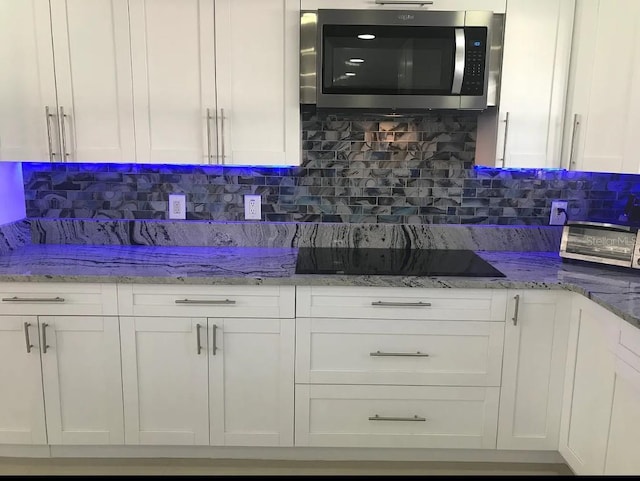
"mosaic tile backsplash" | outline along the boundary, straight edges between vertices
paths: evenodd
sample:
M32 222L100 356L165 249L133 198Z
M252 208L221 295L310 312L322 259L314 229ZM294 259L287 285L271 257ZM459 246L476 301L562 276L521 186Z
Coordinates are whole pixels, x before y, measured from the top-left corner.
M23 163L27 216L46 218L142 219L167 219L168 194L183 193L187 197L187 220L240 221L244 219L243 195L261 194L263 220L283 222L439 224L547 225L552 199L569 200L569 218L617 220L630 193L640 194L640 176L551 170L505 170L474 167L477 120L476 113L435 113L422 117L395 118L391 120L365 116L323 115L312 112L302 116L302 162L300 167L282 168L218 166Z

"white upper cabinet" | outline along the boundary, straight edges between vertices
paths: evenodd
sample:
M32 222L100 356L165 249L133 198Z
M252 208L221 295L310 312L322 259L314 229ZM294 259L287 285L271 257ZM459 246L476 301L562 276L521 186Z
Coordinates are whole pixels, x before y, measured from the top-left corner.
M256 165L296 165L300 163L298 80L298 48L299 4L290 0L130 0L133 79L134 86L137 159L138 163L231 164Z
M51 37L48 0L0 0L0 160L12 161L17 160L42 161L59 160L57 130L53 125L57 120L46 116L47 107L53 116L57 110ZM48 143L47 128L48 121L52 130L50 139L53 146Z
M130 0L132 69L135 99L136 155L138 163L183 163L190 164L217 163L215 156L215 140L208 137L215 133L215 128L207 118L207 109L215 115L215 59L214 36L214 0Z
M0 0L0 101L0 161L121 162L193 164L292 165L300 164L300 127L298 90L299 2L291 0Z
M135 160L134 148L133 113L127 0L51 0L51 14L58 106L58 114L63 161L86 162L131 162Z
M506 15L501 83L498 116L497 139L495 167L546 168L560 167L562 134L574 9L574 0L509 0Z
M424 1L414 0L300 0L302 10L330 9L357 9L382 8L402 10L407 9L444 10L489 10L498 13L504 13L505 11L507 0L428 0Z
M563 148L564 167L574 170L629 173L640 173L635 137L640 128L640 3L636 0L577 0L575 31L573 42L569 91L565 121L565 138Z
M32 0L26 1L0 0L0 52L2 111L0 115L0 160L104 162L134 162L133 112L129 49L127 0Z
M218 156L221 163L249 165L298 165L300 161L299 64L299 2L292 0L216 0L216 63L219 136Z

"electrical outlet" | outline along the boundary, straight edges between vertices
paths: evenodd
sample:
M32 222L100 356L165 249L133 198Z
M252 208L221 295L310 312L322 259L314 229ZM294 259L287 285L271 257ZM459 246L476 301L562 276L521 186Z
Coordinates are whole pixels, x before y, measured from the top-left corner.
M245 195L244 198L245 220L261 220L261 195Z
M171 194L169 197L169 219L186 219L186 200L185 195L175 194Z
M567 220L568 211L568 201L552 201L552 203L549 221L549 225L564 225L568 219Z

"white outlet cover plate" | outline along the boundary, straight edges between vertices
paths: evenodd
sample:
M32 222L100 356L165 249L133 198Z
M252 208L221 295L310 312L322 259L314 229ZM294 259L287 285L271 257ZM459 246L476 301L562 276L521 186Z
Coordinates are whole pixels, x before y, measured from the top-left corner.
M567 212L568 206L568 201L553 201L550 214L549 225L564 225L567 219L566 215L569 213ZM564 209L564 214L563 212L557 213L557 209Z
M170 194L169 197L169 219L186 219L186 199L185 195L179 194Z
M252 194L244 196L244 200L245 220L261 220L261 195L255 195Z

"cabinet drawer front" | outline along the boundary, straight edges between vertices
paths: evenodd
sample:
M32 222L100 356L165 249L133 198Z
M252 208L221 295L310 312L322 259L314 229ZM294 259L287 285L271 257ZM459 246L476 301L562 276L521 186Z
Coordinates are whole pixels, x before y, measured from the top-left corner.
M395 447L495 449L498 406L499 388L461 387L371 386L315 385L297 384L296 389L296 445L306 446L361 447Z
M116 284L76 283L0 283L0 315L20 315L25 314L36 315L118 315Z
M504 324L496 322L456 321L427 321L299 318L296 323L297 335L296 381L306 383L333 384L391 384L414 385L494 386L500 385Z
M298 286L297 317L319 317L382 319L462 320L503 321L505 317L506 293L500 289L449 289L427 288L355 287L328 287Z
M188 316L211 317L294 318L295 286L211 286L195 285L191 286L173 285L118 285L118 296L121 315L146 316Z

